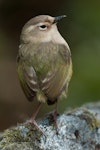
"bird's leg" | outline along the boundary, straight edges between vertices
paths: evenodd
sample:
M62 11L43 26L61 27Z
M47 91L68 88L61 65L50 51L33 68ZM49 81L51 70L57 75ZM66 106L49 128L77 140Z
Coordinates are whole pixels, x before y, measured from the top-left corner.
M53 115L54 117L54 122L56 129L57 127L57 121L58 109L58 104L56 100L54 113Z
M33 123L41 107L42 103L39 102L35 111L32 117L31 116L31 120Z
M53 118L54 124L57 129L57 121L58 109L58 101L56 99L55 105L55 109L53 111L48 113L47 115L51 115Z
M35 120L36 117L41 107L42 103L38 102L40 103L38 104L36 109L33 115L29 121L26 121L32 123L39 131L43 133L42 129L40 128Z

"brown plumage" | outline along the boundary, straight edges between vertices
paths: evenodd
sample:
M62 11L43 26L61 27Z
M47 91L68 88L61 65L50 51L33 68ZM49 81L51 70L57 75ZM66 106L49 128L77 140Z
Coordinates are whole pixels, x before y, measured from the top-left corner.
M46 102L49 104L54 104L59 98L61 96L65 93L67 93L68 87L69 82L72 74L72 66L71 55L69 47L65 40L63 38L58 31L56 25L57 21L64 17L65 16L53 17L45 15L41 15L34 18L29 21L25 25L23 28L21 35L21 43L19 47L19 52L17 61L18 67L18 73L20 82L23 90L28 100L31 101L35 99L41 104L42 103ZM34 123L34 120L38 112L37 110L34 116L33 114L33 119L30 120ZM40 108L40 104L39 106L38 108ZM35 124L36 126L36 121Z

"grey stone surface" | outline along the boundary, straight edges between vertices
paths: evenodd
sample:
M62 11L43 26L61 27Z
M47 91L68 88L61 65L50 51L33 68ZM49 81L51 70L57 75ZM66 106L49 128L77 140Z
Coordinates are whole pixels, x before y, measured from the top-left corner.
M44 134L43 134L39 131L31 124L27 123L19 124L15 127L6 130L2 133L0 135L0 150L100 150L100 103L91 103L83 106L84 107L77 108L66 113L58 116L57 121L57 129L54 125L53 118L50 114L42 120L38 122L39 127L41 128Z

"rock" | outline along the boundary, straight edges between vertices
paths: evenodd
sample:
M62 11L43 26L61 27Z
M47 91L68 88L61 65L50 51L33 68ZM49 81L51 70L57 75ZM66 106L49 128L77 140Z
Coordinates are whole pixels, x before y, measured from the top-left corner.
M57 119L57 128L55 127L52 115L48 115L43 119L37 122L43 133L38 130L35 126L30 123L25 123L19 124L15 127L13 127L4 131L4 132L0 134L0 150L100 150L100 104L99 102L97 103L93 103L87 104L82 107L74 109L75 110L68 111L63 114L58 116Z

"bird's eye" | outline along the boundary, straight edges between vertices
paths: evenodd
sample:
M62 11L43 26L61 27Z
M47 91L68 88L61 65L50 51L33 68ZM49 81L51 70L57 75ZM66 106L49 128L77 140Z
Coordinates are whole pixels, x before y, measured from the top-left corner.
M42 30L46 30L47 28L47 26L46 25L43 25L39 26L39 29Z

